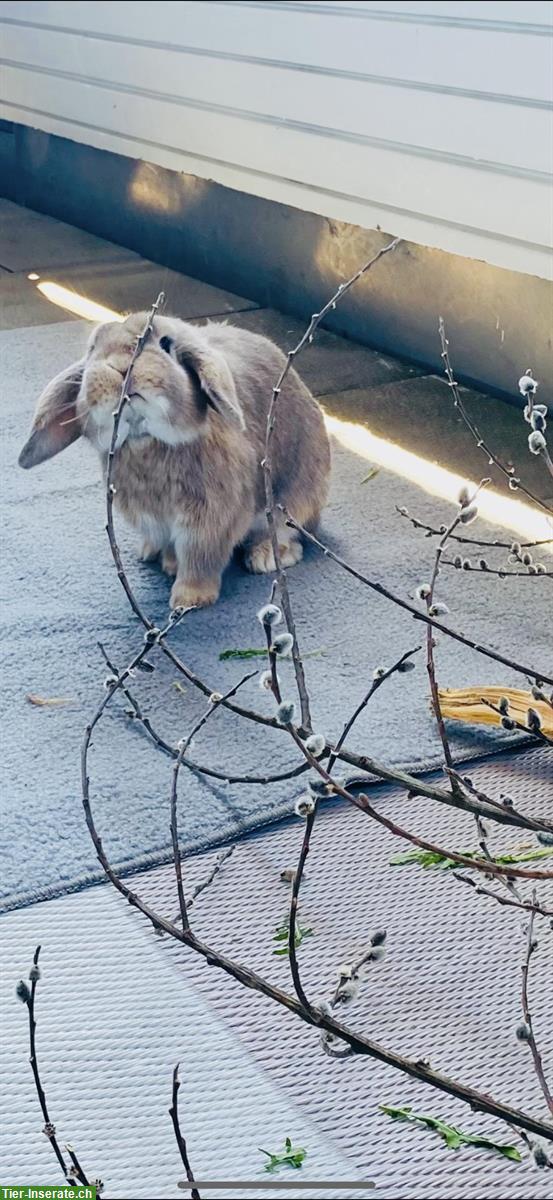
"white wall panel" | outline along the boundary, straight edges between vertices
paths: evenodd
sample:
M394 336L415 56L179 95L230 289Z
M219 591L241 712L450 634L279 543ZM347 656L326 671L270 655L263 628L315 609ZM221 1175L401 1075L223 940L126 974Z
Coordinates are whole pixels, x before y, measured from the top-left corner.
M553 9L550 3L369 3L141 2L0 2L0 60L3 116L97 146L152 161L329 216L387 230L425 244L542 276L550 274L552 227L553 104Z

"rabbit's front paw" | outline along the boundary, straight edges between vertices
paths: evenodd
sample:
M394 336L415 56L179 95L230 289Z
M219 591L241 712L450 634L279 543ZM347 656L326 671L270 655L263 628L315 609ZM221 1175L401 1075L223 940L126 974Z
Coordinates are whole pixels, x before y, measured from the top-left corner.
M217 601L220 589L220 582L211 580L204 582L189 583L177 579L171 591L170 602L171 609L182 607L186 608L193 607L203 607L211 605Z
M245 558L246 569L253 573L272 573L275 569L275 561L271 541L267 539L254 545L246 551ZM294 539L279 544L281 567L288 568L294 566L303 558L303 548L301 543Z

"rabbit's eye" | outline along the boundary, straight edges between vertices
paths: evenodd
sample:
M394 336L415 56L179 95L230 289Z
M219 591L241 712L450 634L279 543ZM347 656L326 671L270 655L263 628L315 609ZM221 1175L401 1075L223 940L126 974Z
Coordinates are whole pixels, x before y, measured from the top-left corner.
M173 346L174 342L172 338L166 335L165 335L160 338L159 344L161 349L168 354L170 354Z

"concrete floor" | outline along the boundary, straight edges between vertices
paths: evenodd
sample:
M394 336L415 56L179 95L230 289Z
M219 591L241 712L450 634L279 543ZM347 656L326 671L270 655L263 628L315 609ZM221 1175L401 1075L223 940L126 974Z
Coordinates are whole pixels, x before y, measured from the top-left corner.
M287 350L298 340L305 327L301 321L271 309L257 307L254 302L144 260L138 254L56 220L0 200L0 328L9 329L79 319L76 314L44 297L37 286L48 281L113 310L128 311L148 308L159 290L165 290L167 310L190 320L222 319L265 334ZM330 414L365 424L371 431L449 469L477 478L490 471L496 490L507 492L506 482L478 448L452 404L445 381L412 366L325 331L318 332L315 344L302 354L299 371ZM527 452L526 429L519 408L464 388L463 393L468 410L485 436L501 447L504 459L523 469L525 483L542 499L553 500L553 485L541 461Z

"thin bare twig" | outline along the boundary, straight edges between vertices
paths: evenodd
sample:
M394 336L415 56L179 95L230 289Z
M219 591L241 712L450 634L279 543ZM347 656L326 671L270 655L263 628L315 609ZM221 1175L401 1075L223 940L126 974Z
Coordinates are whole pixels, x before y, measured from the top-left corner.
M177 889L182 924L185 929L189 927L188 913L182 878L182 866L178 836L177 800L178 794L178 777L184 756L194 737L210 718L220 705L223 700L235 695L241 686L257 674L256 670L247 674L223 696L218 693L212 693L209 706L196 723L187 738L180 743L176 760L173 768L170 803L170 824Z
M173 1070L172 1083L172 1102L169 1111L178 1147L185 1170L188 1182L191 1184L191 1200L201 1200L200 1194L195 1185L195 1179L190 1162L186 1141L181 1131L178 1107L178 1092L180 1087L179 1072L179 1064L177 1064Z
M291 605L286 573L282 565L275 515L275 502L271 458L272 440L275 426L278 400L288 374L295 360L306 345L312 342L315 331L325 317L364 274L370 270L383 256L396 249L401 239L395 239L382 248L345 282L341 283L329 301L311 319L304 333L295 347L288 352L286 362L274 387L267 417L265 451L263 464L266 506L266 514L279 584L280 596L288 630L293 636L292 656L302 715L302 724L307 731L311 731L311 715L305 678Z
M458 543L480 547L505 549L510 551L515 541L489 540L468 537L453 533L450 538ZM441 536L445 531L445 527L437 528L422 521L408 512L407 507L395 505L396 510L400 516L410 521L414 528L422 530L429 536ZM522 549L532 549L553 544L553 536L550 538L531 541L522 541L518 543Z
M536 913L545 917L549 917L553 916L553 910L546 907L537 902L535 903L518 899L497 893L486 887L476 880L455 871L452 872L455 879L471 887L477 895L483 895L493 899L499 904L503 906L515 907L531 913Z
M375 592L407 611L416 619L421 621L473 650L486 656L532 679L553 684L553 676L526 666L504 655L492 648L476 642L432 617L427 612L418 609L412 604L396 594L384 585L372 580L366 575L354 568L295 520L284 507L280 506L286 517L287 523L300 532L312 544L318 547L324 554L352 576Z
M448 348L449 344L446 334L445 323L440 315L438 328L442 348L441 355L443 361L447 384L451 391L455 407L474 438L478 447L487 457L489 462L497 467L500 472L509 482L510 487L514 487L551 515L553 511L549 505L524 485L516 474L514 467L506 466L496 454L482 436L477 426L466 410L451 365Z
M530 962L532 955L536 952L538 944L534 936L534 924L535 912L532 911L529 918L527 936L526 953L522 968L522 1004L525 1026L525 1039L528 1043L532 1056L535 1071L540 1087L549 1110L553 1116L553 1095L546 1078L542 1060L534 1033L530 1007L528 986ZM536 903L536 893L534 889L532 898L534 906Z
M67 1151L75 1169L71 1170L62 1153L56 1134L56 1128L51 1119L46 1096L42 1082L38 1062L36 1040L36 991L40 973L39 960L41 949L39 944L34 953L32 967L30 973L30 988L21 980L18 989L18 995L27 1006L29 1026L30 1062L38 1098L44 1120L44 1133L48 1138L63 1174L68 1183L72 1183L76 1176L82 1185L89 1186L89 1182L74 1152L68 1146Z

